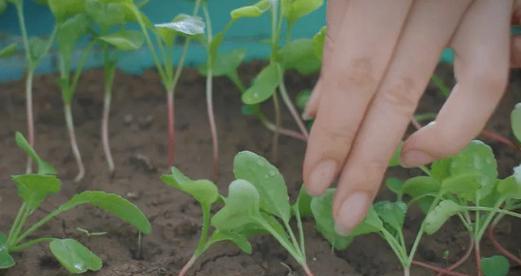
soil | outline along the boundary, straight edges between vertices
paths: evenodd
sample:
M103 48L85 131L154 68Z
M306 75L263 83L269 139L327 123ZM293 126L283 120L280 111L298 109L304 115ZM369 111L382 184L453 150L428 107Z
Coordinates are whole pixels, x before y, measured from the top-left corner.
M73 109L80 147L88 174L81 183L71 182L77 170L71 153L64 121L61 99L54 75L36 77L34 90L37 133L37 148L43 158L55 164L64 183L63 192L50 198L32 217L41 217L77 192L85 190L102 190L121 194L136 203L149 217L153 225L153 233L144 237L141 253L137 249L138 235L132 228L94 208L84 207L70 212L48 224L40 233L62 237L78 238L103 259L105 268L89 275L175 275L191 255L197 241L200 225L200 210L193 200L161 183L158 176L168 171L166 160L166 113L165 94L154 71L147 71L141 76L118 74L115 85L110 135L117 171L112 177L107 170L100 140L100 121L102 105L102 71L94 70L86 73L81 82ZM193 70L187 70L180 82L176 97L176 120L177 140L176 163L186 174L194 178L208 178L211 174L211 143L204 97L204 80ZM305 224L309 264L315 275L325 276L344 275L402 275L398 261L385 243L376 236L358 238L345 252L335 252L314 229L309 220ZM226 194L226 187L232 178L231 167L233 157L238 151L248 149L268 157L271 153L272 135L253 118L242 116L238 92L227 80L219 78L215 81L215 104L221 151L221 175L219 183L221 191ZM23 173L25 166L25 157L14 144L14 132L26 130L23 81L0 84L0 229L6 233L20 205L15 188L8 176ZM226 242L218 245L198 260L189 275L207 276L260 275L302 275L299 267L274 240L267 236L253 239L254 254L248 256ZM438 234L424 239L417 256L419 260L443 266L456 260L465 251L467 240L463 228L454 220ZM17 266L0 274L5 276L34 275L68 275L53 258L44 244L15 255ZM301 164L305 148L303 142L281 136L278 166L285 176L293 199L301 183ZM515 103L521 102L520 93L508 93L487 128L510 137L509 114ZM506 219L498 228L498 239L511 250L516 253L521 247L521 222ZM521 155L498 143L490 142L499 160L500 175L506 175L521 159ZM444 99L430 86L420 105L419 111L437 111ZM291 92L312 87L315 79L289 75L287 82ZM421 217L414 210L405 223L408 237L414 235ZM415 170L391 169L388 174L402 179L421 173ZM260 69L260 63L254 62L241 69L247 81ZM78 231L77 226L93 232L108 232L104 236L88 237ZM520 74L516 72L509 90L519 91L521 84ZM489 256L495 253L488 241L483 240L483 256ZM433 275L433 273L419 268L413 268L412 275ZM473 262L468 262L460 271L473 275ZM446 67L438 72L448 79L452 78ZM390 192L383 190L379 198L391 198ZM284 126L293 126L289 117L284 117ZM521 275L521 268L514 268L511 275Z

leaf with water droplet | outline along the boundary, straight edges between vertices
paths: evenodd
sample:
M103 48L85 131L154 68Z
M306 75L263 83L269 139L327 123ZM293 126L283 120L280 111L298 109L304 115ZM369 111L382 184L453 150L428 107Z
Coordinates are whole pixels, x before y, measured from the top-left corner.
M84 273L88 271L99 271L102 267L102 260L86 247L77 241L73 239L56 239L50 242L49 247L52 253L59 262L64 267L71 273L75 274Z
M272 96L275 90L281 82L281 75L282 71L281 67L277 62L273 62L263 69L256 77L253 82L252 86L242 95L242 99L243 103L248 104L257 104L263 102Z

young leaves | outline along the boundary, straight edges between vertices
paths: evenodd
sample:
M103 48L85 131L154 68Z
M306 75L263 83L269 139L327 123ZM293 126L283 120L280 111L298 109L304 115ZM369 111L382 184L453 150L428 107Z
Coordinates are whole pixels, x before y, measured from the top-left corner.
M260 196L254 185L245 180L239 179L232 182L229 187L229 192L228 196L225 200L225 206L217 213L213 217L211 221L212 226L213 226L219 230L232 231L242 227L248 224L255 224L257 219L261 218L260 207Z
M26 175L20 175L11 177L16 184L18 191L18 196L21 197L24 202L29 210L29 213L31 213L38 208L41 204L49 195L54 194L60 191L61 186L61 182L55 175L49 175L30 174Z
M247 18L258 17L271 8L271 3L267 0L262 0L257 3L253 5L247 6L245 6L232 10L230 14L232 20L236 20L242 18Z
M278 54L281 59L281 63L284 69L294 69L298 72L303 75L309 75L315 73L319 70L321 65L321 61L315 54L315 50L313 42L311 39L299 39L288 42L284 47L279 50Z
M322 234L331 245L337 250L345 250L353 240L353 237L349 236L345 237L338 234L335 229L335 224L334 220L332 216L332 202L335 191L335 189L328 189L324 194L318 197L314 197L311 201L311 209L313 216L315 220L315 226L318 232Z
M236 49L228 53L218 55L213 64L212 72L213 76L230 76L236 73L236 71L239 66L243 61L247 52L243 49ZM206 75L207 69L207 65L206 63L201 66L199 70L201 74Z
M143 32L127 30L123 30L118 32L98 37L98 39L106 43L107 43L121 51L130 51L137 50L141 48L144 42L144 37L142 33Z
M257 104L263 102L272 96L275 90L281 82L281 74L282 70L280 64L275 62L272 62L259 73L254 80L252 85L242 96L242 101L246 104L252 105L253 104Z
M56 171L53 166L48 163L41 158L40 157L21 133L17 132L15 138L17 146L21 149L37 164L38 170L38 174L41 175L52 175L56 174Z
M243 179L249 181L256 189L260 195L260 207L267 212L280 218L283 222L288 222L291 216L288 193L284 179L276 167L272 165L264 158L254 153L246 151L236 154L234 161L234 174L237 179Z
M72 16L76 15L83 12L85 8L85 0L48 0L48 4L52 12L56 18L58 22L61 22Z
M495 256L488 257L480 259L481 268L483 272L484 276L504 276L508 275L510 269L510 265L508 260L506 257L497 255Z
M521 144L521 103L518 103L515 107L511 114L511 122L512 128L514 135Z
M89 204L101 209L108 213L113 215L135 227L141 232L148 235L151 231L151 224L141 210L129 201L118 195L99 191L86 191L72 197L69 201L65 203L58 208L59 213L64 212L84 204Z
M458 205L458 204L451 200L443 200L429 213L427 215L424 222L426 227L424 229L427 234L432 234L438 231L445 222L452 216L458 213L463 210L462 206Z
M171 175L164 175L160 178L164 183L187 194L192 197L202 205L209 208L212 204L218 200L219 196L218 190L215 184L210 181L206 180L192 180L185 176L181 171L174 167Z
M158 33L164 42L169 46L173 45L174 39L176 33L182 34L188 36L195 36L204 34L205 30L205 24L202 18L185 14L180 14L173 19L172 22L167 23L155 24L154 26L158 29Z
M97 271L101 269L102 265L102 260L87 248L77 241L73 239L56 239L50 242L49 247L52 253L60 263L64 267L72 274L77 274L84 273L88 271Z
M17 49L17 45L16 43L12 43L1 49L0 50L0 59L5 58L7 58L12 56L15 54L16 54Z
M106 29L112 26L125 24L126 22L127 9L125 3L119 3L114 0L111 2L104 0L85 0L85 10L89 17L95 22L100 25L101 29Z
M383 201L376 203L373 207L376 212L380 218L385 224L390 226L394 231L398 232L402 231L403 223L404 223L405 217L407 210L407 205L402 202L396 202Z
M4 234L0 232L0 269L6 269L11 267L15 265L15 261L9 253L7 246L7 238Z
M299 19L320 8L323 4L324 0L281 0L282 6L282 10L283 14L287 19L291 23L293 23Z

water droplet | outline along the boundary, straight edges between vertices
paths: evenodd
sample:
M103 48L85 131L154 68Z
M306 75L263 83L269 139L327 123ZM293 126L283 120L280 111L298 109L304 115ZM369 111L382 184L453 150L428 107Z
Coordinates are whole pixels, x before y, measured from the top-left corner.
M276 174L274 170L270 170L269 172L269 176L273 177L274 175L275 177L275 173Z

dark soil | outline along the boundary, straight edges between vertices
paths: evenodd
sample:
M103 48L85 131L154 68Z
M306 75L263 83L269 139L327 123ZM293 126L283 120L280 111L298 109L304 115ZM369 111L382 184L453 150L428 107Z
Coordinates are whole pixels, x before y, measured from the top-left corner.
M136 203L149 217L153 225L153 233L145 237L142 252L137 252L137 233L130 227L96 209L86 207L72 211L48 224L40 233L62 237L67 236L77 238L102 257L105 267L94 275L175 275L190 257L197 242L200 224L200 209L190 198L162 184L159 180L160 175L168 171L166 160L166 113L165 94L155 73L149 70L142 76L117 75L111 121L111 139L117 170L113 177L108 173L100 141L100 122L102 103L102 72L95 70L86 73L81 82L74 107L74 112L80 146L88 174L80 184L71 182L77 170L69 145L63 117L62 104L54 76L40 76L35 81L35 110L37 126L37 148L43 158L56 165L64 182L63 192L51 198L33 217L41 217L78 191L97 189L121 194ZM204 80L194 71L188 69L181 81L176 95L177 165L192 178L208 178L211 174L211 141L204 98ZM358 239L344 252L334 252L314 229L309 220L305 225L310 268L319 276L350 275L401 275L400 265L387 245L375 235ZM271 152L271 133L263 128L255 119L242 116L238 92L227 80L217 79L215 85L215 105L221 150L221 177L219 184L223 194L231 178L232 159L238 151L248 149L269 157ZM6 233L21 203L9 176L24 172L26 158L14 144L14 132L26 130L23 88L23 81L0 84L0 229ZM273 239L267 237L253 239L254 253L250 256L225 243L213 248L196 263L190 274L203 276L262 275L302 275L297 265ZM455 221L438 234L425 239L419 250L418 259L443 266L456 260L464 251L467 245L467 239L461 226ZM53 258L44 244L15 255L17 266L1 274L8 276L33 275L68 275ZM301 164L306 144L281 136L278 166L285 176L293 197L301 184ZM510 137L509 114L515 103L521 101L521 94L508 93L488 128ZM521 246L521 222L506 219L498 229L498 239L516 254ZM501 175L509 174L513 166L519 164L521 155L498 143L491 142L499 160ZM430 87L420 106L420 111L436 111L444 99ZM314 79L303 79L292 75L287 79L290 90L295 93L301 89L312 87ZM406 223L406 232L412 237L421 217L413 211ZM414 170L393 169L388 174L402 179L420 173ZM76 227L107 232L105 236L88 237L77 231ZM260 69L257 62L243 68L244 75L252 76ZM487 256L495 253L486 239L483 243L483 254ZM520 91L521 79L517 74L510 89ZM432 272L414 268L412 275L432 275ZM473 262L468 262L462 271L473 275ZM391 198L389 192L383 191L380 198ZM511 275L521 275L521 269L515 268ZM287 117L284 125L292 126L291 119ZM442 257L448 248L448 261Z

